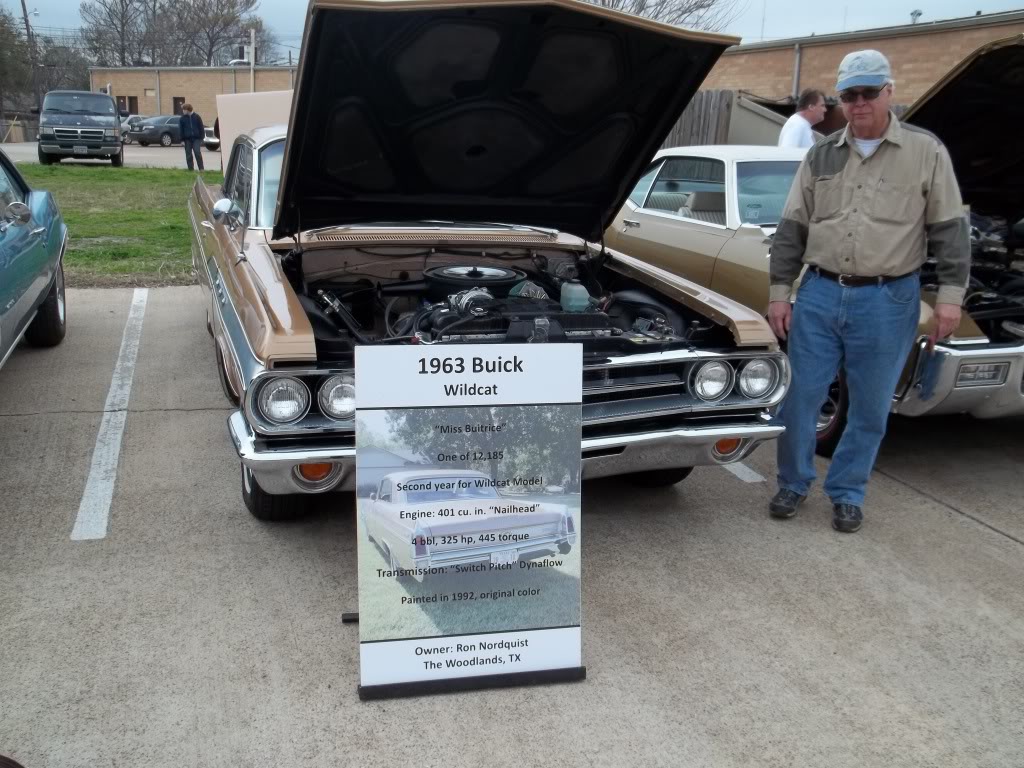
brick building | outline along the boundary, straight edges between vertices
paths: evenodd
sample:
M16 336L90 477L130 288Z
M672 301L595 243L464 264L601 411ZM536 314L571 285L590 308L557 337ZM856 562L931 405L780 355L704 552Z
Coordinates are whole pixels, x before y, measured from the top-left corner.
M925 23L742 45L727 50L702 85L703 89L725 89L742 90L763 98L775 100L791 97L808 87L816 87L833 96L837 68L844 55L852 50L871 48L879 50L890 59L896 84L895 103L908 106L968 54L987 42L1024 33L1024 10Z
M248 66L232 67L156 67L90 68L90 89L95 91L109 86L120 107L132 113L150 116L179 114L184 103L191 103L207 124L212 125L217 116L216 95L287 90L294 87L295 66L257 66L252 74ZM254 74L255 89L250 88Z

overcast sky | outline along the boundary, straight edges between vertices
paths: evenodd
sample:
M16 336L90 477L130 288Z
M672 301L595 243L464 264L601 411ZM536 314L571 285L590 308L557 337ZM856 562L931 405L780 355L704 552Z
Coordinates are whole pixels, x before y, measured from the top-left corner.
M855 2L841 0L736 0L736 18L725 31L743 38L744 42L754 42L762 38L762 16L764 20L763 38L770 39L845 31L909 23L911 10L920 9L923 13L920 22L972 15L977 11L989 13L1020 8L1023 3L986 0L861 0ZM301 39L306 3L301 0L262 0L260 12L284 44L297 48ZM80 26L79 0L27 0L28 10L38 9L39 15L31 18L32 23L44 27L76 28ZM20 0L0 0L1 4L21 18Z

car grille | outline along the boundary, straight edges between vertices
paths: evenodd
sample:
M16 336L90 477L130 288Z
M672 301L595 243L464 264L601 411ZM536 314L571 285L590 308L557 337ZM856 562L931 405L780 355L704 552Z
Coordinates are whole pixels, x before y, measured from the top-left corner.
M585 365L583 377L583 422L585 427L603 424L724 409L749 408L764 408L775 404L779 398L779 389L785 387L786 377L780 357L770 354L730 355L682 351L633 356ZM741 394L737 385L739 371L745 361L756 357L771 359L776 362L778 378L776 386L767 396L755 401ZM712 360L724 362L733 369L733 385L726 396L713 402L704 401L691 391L690 380L701 365Z
M688 422L723 414L728 420L739 421L777 405L785 395L789 381L788 362L782 353L758 352L725 354L701 351L677 350L587 361L583 366L583 437L607 436L674 427L682 421ZM247 419L257 432L266 435L302 435L307 442L319 435L336 434L354 429L353 419L339 423L319 413L317 392L327 376L345 371L322 370L308 371L281 370L268 372L266 376L285 374L302 379L310 390L312 403L308 415L296 424L276 426L259 418L251 403L259 387L259 379L250 384L250 395L245 406ZM725 396L713 402L704 401L691 391L691 380L700 366L711 361L724 362L733 369L733 383ZM755 400L742 395L738 386L739 371L746 362L755 358L772 360L776 367L776 383L766 396Z
M102 141L104 133L103 129L67 128L54 128L55 137L60 141L74 142L74 141L97 142Z

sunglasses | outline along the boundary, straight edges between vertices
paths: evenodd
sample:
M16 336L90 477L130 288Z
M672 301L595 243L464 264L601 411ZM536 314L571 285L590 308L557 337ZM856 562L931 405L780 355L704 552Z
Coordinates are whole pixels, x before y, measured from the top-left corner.
M865 101L874 101L886 87L880 88L866 88L859 90L847 90L840 93L839 97L842 102L849 104L856 103L859 97L863 96Z

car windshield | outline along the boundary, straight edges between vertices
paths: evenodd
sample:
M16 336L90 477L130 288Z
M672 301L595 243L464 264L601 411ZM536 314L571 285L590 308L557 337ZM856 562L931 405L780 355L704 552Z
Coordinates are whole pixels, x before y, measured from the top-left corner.
M256 227L267 228L273 227L275 211L283 161L284 141L282 140L266 146L260 153L260 180Z
M52 93L45 96L43 107L43 112L95 115L115 115L114 104L110 97L90 94L60 94Z
M737 163L737 196L740 222L762 226L777 226L795 176L799 168L800 160L791 161L750 161Z
M488 485L478 487L477 483L486 481L486 477L468 476L437 477L432 476L409 480L408 483L423 486L425 490L406 490L406 496L409 503L424 503L473 499L494 499L499 497L494 488ZM459 486L468 484L468 488ZM445 488L449 484L452 488Z

